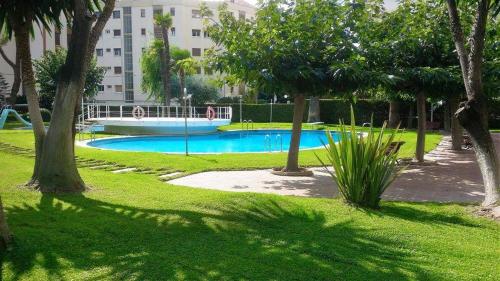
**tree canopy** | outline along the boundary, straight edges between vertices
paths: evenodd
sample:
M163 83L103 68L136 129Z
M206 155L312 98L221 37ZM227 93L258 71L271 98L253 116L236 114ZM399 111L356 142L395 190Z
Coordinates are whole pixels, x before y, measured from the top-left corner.
M40 105L44 108L50 109L55 98L56 90L60 77L60 73L66 60L67 50L62 48L58 48L54 51L48 51L38 60L34 61L34 65L36 77L36 81L39 89ZM92 59L89 65L89 68L86 74L83 96L89 98L93 97L98 93L100 85L106 71L104 67L98 67L95 59Z

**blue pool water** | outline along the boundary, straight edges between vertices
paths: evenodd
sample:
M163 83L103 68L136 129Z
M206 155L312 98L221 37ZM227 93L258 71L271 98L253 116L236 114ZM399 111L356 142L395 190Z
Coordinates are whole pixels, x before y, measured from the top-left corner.
M288 150L291 137L291 130L255 130L253 131L238 131L220 132L212 134L202 135L195 135L189 136L189 153L235 153L258 152L276 152ZM89 146L105 149L128 151L161 152L164 153L185 153L185 141L183 136L141 136L139 137L129 137L105 139L93 141L88 143ZM313 130L303 130L301 136L300 149L304 149L322 147L323 142L327 143L325 131ZM332 132L333 139L338 140L338 134Z

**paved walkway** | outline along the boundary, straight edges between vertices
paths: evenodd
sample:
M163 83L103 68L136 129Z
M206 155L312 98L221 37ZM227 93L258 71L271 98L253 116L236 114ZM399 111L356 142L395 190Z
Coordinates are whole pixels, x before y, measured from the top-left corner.
M410 166L389 188L384 195L384 199L389 200L423 202L427 201L444 202L479 202L483 201L482 180L473 152L469 150L458 152L450 151L450 137L445 135L437 148L426 155L426 159L438 162L429 166ZM314 172L314 177L283 177L274 175L267 170L239 171L206 172L187 176L169 181L172 184L193 187L238 192L252 192L313 197L328 197L337 196L337 188L328 173L323 168L312 168ZM500 134L493 134L498 154L500 151Z

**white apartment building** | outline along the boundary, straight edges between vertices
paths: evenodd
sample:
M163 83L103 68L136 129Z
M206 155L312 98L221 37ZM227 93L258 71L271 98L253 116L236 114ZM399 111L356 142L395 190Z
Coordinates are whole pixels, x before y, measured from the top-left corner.
M170 13L173 21L169 36L170 45L189 50L194 58L202 59L205 51L214 45L209 35L204 29L203 22L200 16L200 7L203 2L212 10L214 18L217 22L218 14L218 7L223 3L228 4L228 9L235 17L249 19L255 16L256 8L244 0L210 0L206 1L196 0L119 0L112 15L108 21L96 46L96 56L98 65L107 69L98 94L95 98L98 103L117 104L128 103L143 104L154 103L147 100L147 94L142 91L141 87L142 73L140 63L142 53L155 37L154 15L161 13ZM44 50L54 49L57 45L65 47L67 38L66 30L59 32L47 32L38 30L32 43L33 58L37 59L42 55ZM12 70L0 57L0 71L6 78L8 83L11 83ZM221 96L237 95L236 87L225 86L221 88ZM10 58L14 58L15 51L13 43L3 46ZM200 68L197 75L214 76L209 70Z

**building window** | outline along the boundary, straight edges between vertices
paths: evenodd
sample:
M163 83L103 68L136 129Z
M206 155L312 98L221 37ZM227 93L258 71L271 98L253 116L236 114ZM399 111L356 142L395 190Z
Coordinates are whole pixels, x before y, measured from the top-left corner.
M106 34L109 34L111 32L109 31L111 30L107 29L105 30Z
M106 48L106 52L111 52L111 48Z
M99 92L103 92L104 90L104 85L98 85L98 90Z
M239 19L241 20L245 20L246 19L246 15L244 11L239 11Z
M196 74L201 74L202 72L201 67L196 67L195 70L196 70Z
M141 30L141 35L146 35L146 30L147 29L143 28Z
M107 88L110 89L113 87L111 85L107 85Z
M201 35L201 30L197 29L192 29L192 36L195 37L200 37Z
M204 38L209 38L210 36L209 32L208 31L204 31Z
M121 36L121 30L120 29L117 29L113 30L113 36Z
M141 17L144 18L146 14L146 10L145 9L141 9L140 12Z
M170 8L170 14L171 16L175 16L175 8L171 7L173 8Z
M57 47L61 45L61 32L59 28L56 28L55 33L55 46Z
M175 36L176 32L176 31L175 27L172 27L171 30L171 36Z
M201 56L201 48L192 48L192 56Z
M123 92L123 86L121 85L115 85L115 92Z
M230 93L232 94L234 91L234 87L231 87L229 90Z
M103 49L99 48L100 49L96 49L96 55L99 56L103 56Z
M117 11L113 11L113 14L112 12L113 19L119 19L120 17L120 12L118 9Z
M193 9L192 12L192 18L199 18L201 17L201 13L200 10L197 10Z
M122 67L120 66L115 66L114 69L114 73L117 74L121 74L122 72Z
M117 56L121 56L121 48L114 48L114 55Z

